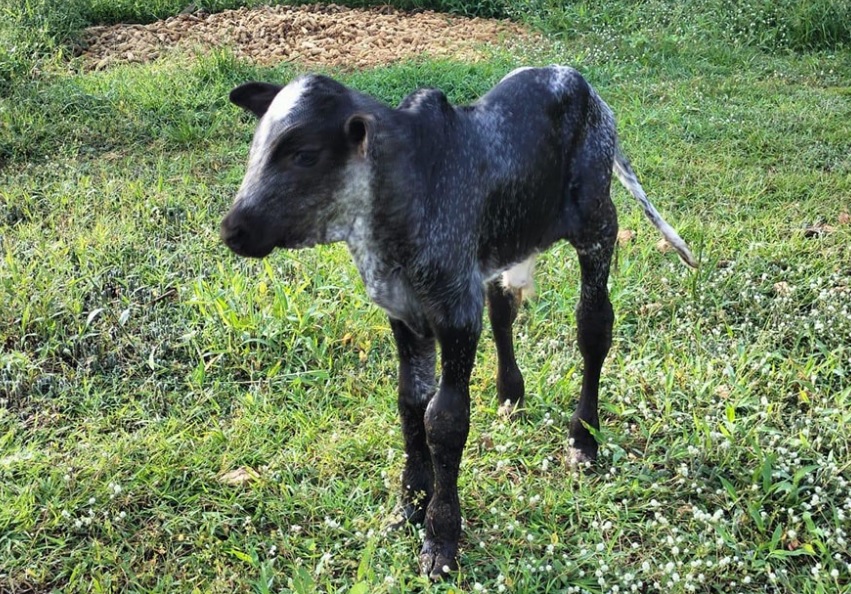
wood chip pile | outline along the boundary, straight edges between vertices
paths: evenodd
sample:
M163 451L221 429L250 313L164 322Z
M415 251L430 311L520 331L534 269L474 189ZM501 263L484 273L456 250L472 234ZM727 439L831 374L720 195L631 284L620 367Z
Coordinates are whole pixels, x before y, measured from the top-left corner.
M206 51L211 48L228 47L238 56L266 66L293 60L311 66L343 66L359 68L385 64L424 54L434 57L474 60L481 58L481 44L512 41L530 34L519 25L506 21L457 17L431 12L407 13L390 8L356 9L332 5L308 5L304 6L268 6L251 9L243 8L211 14L202 12L182 14L146 25L116 25L90 27L84 34L81 52L87 68L102 69L117 63L152 61L171 51Z

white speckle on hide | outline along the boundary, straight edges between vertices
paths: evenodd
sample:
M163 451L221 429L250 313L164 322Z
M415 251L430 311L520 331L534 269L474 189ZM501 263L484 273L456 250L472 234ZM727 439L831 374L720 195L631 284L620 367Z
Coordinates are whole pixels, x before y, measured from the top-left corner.
M525 71L533 69L533 67L526 66L522 67L516 68L504 76L500 81L500 83L504 82L510 78Z
M423 88L415 91L405 98L405 109L416 110L431 96L435 93L435 90L430 88Z
M323 243L328 243L340 241L359 243L366 241L365 235L369 226L363 220L371 218L371 206L374 200L372 193L372 174L369 162L360 158L355 157L347 164L342 176L343 184L338 190L333 203L335 211L326 214L327 225L324 232Z
M437 379L435 375L436 359L436 354L433 349L427 356L415 358L411 363L412 386L415 399L419 404L427 404L431 399L435 392L437 385Z
M550 90L556 94L560 94L574 90L577 80L581 79L581 75L574 69L568 66L552 65L549 69L553 75L550 79Z
M339 222L328 229L330 241L344 240L366 287L367 293L371 300L389 315L412 325L411 314L415 308L413 304L414 298L399 266L393 260L394 254L384 252L373 234L377 229L374 222L372 180L369 161L355 161L348 165L344 178L347 182L340 190L336 202L340 211L336 218Z
M575 247L577 254L581 255L585 255L594 254L599 252L603 249L603 245L599 242L595 242L587 246Z

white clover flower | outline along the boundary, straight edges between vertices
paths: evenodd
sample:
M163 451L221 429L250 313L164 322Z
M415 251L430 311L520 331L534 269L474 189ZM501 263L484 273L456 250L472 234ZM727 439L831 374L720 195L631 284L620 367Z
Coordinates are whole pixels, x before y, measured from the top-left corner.
M328 527L333 529L337 529L340 528L340 523L327 516L324 519L324 524Z

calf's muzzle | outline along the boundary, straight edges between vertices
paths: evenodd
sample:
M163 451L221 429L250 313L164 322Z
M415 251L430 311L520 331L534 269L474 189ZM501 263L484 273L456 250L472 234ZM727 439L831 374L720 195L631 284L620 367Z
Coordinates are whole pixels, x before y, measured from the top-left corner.
M262 258L268 255L275 247L275 242L263 232L264 225L248 212L234 207L223 219L220 226L220 236L222 240L232 251L241 256L255 258Z

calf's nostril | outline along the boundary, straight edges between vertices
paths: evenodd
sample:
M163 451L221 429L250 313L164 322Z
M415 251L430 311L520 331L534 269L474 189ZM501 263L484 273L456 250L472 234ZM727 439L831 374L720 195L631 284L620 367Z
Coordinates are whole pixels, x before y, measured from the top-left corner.
M229 246L238 245L242 243L246 235L246 232L243 226L230 220L229 216L222 221L220 228L220 239Z
M240 256L259 258L265 257L272 251L274 244L266 241L262 232L262 228L258 228L257 221L242 215L236 216L231 213L222 220L220 227L220 237L227 247Z

